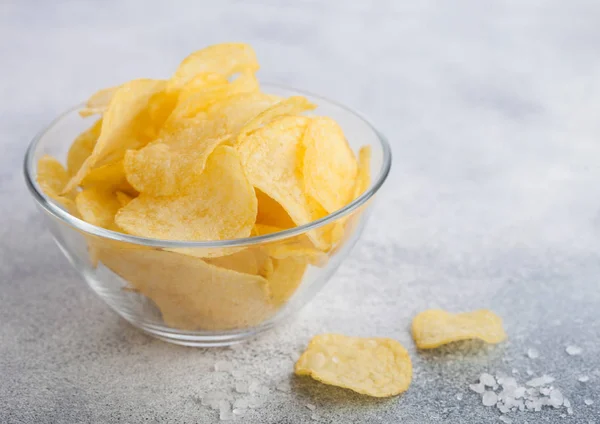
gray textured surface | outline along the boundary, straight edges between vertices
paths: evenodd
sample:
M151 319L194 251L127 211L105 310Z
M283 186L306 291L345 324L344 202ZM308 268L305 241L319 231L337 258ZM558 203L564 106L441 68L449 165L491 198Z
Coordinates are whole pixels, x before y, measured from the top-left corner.
M499 422L496 410L485 408L467 387L483 370L549 373L574 405L574 415L561 419L559 411L514 415L514 423L600 423L600 237L600 86L598 78L600 67L600 3L591 1L420 2L304 2L249 1L228 3L130 1L84 2L5 1L0 2L0 90L3 100L0 104L0 214L0 423L148 422L217 422L217 413L200 405L197 397L210 390L232 389L234 377L211 371L217 359L233 360L244 378L255 378L272 387L284 379L292 381L291 393L272 392L266 405L245 417L244 422L312 422L306 403L316 404L322 422L480 423ZM392 173L363 239L327 287L293 322L236 349L192 349L168 345L141 334L113 314L72 271L38 220L21 176L20 163L28 140L57 114L98 88L141 76L167 77L182 57L201 46L226 40L244 40L254 44L263 65L262 78L317 92L366 112L390 138L395 156ZM410 349L417 370L410 391L403 396L387 400L374 400L291 376L292 357L315 334L323 331L395 337ZM453 354L417 354L407 331L412 315L434 305L458 311L489 306L504 317L510 341L498 347L464 357ZM572 342L585 349L581 357L569 357L563 349ZM542 356L534 361L523 355L530 346L538 349ZM582 373L591 377L586 385L575 380ZM584 397L596 400L593 406L583 405Z

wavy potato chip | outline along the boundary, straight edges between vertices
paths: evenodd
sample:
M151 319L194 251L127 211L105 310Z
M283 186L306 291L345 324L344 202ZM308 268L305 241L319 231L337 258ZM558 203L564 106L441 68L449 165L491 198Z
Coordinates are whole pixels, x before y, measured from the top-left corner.
M216 83L201 88L191 87L192 88L185 87L181 92L176 106L169 118L169 122L175 122L178 120L194 117L201 113L205 113L213 105L220 102L225 101L229 98L240 94L257 92L259 88L259 84L254 74L249 72L244 72L232 82Z
M356 182L353 191L353 199L355 199L365 192L370 185L371 181L370 169L371 153L371 146L363 146L359 151L358 169L357 173Z
M77 186L87 174L99 161L115 151L124 151L128 148L139 148L149 140L144 138L142 132L146 130L149 125L149 120L142 117L143 112L147 111L150 99L159 91L164 90L166 83L160 80L138 79L124 84L116 90L103 117L100 135L91 154L83 163L80 168L71 179L64 190L68 192Z
M125 172L129 183L137 190L146 194L157 196L164 196L187 193L194 188L196 182L204 170L208 158L215 148L229 139L225 122L216 120L207 120L203 118L193 118L180 121L176 126L171 126L161 132L157 140L139 150L130 150L126 152L124 160Z
M169 82L169 89L181 88L185 85L197 75L201 73L216 73L228 77L240 72L247 71L254 73L260 68L254 51L250 45L242 43L224 43L211 46L197 51L191 54L183 60Z
M273 262L263 249L259 248L247 248L234 253L233 254L209 258L204 258L205 262L210 264L242 273L257 275L267 278L273 273Z
M305 148L303 170L305 189L308 194L312 197L329 213L338 210L347 204L352 198L357 172L357 162L353 152L347 142L342 129L333 119L325 117L316 117L310 119L303 139Z
M452 314L442 310L428 310L418 314L412 321L412 334L418 349L432 349L453 342L471 339L479 339L492 344L500 343L507 337L502 325L502 319L490 310L480 310L464 313Z
M44 155L38 160L37 167L36 181L44 193L51 198L59 203L70 211L74 211L74 204L73 200L75 193L71 192L62 195L60 194L69 180L69 174L58 160L48 155Z
M98 253L99 259L106 266L126 281L135 289L152 300L159 307L166 325L185 330L223 330L253 326L270 317L275 312L271 305L269 289L267 280L260 276L241 273L209 264L200 259L167 251L151 250L104 248L100 247Z
M90 116L96 114L101 114L105 112L112 98L119 87L113 87L102 89L93 94L88 100L85 107L78 113L83 117Z
M296 225L303 225L325 216L326 212L317 210L304 193L301 169L299 162L299 151L308 118L296 116L290 116L277 119L258 129L239 142L236 146L241 158L246 174L253 186L281 205ZM310 230L308 235L317 247L324 250L330 248L330 243L323 229Z
M246 137L258 129L283 116L290 115L294 115L315 109L316 105L307 100L305 97L299 96L291 96L291 97L281 100L259 114L249 121L240 129L236 143L238 144L244 141ZM306 123L302 123L303 127L306 127Z
M257 199L253 188L246 177L238 155L233 148L226 146L218 146L208 158L204 172L199 176L195 184L195 190L187 194L179 196L152 196L143 193L118 212L115 222L129 234L166 240L217 240L241 238L249 236L256 218L257 208Z
M79 193L75 199L75 203L80 216L84 220L96 226L115 231L120 231L115 225L115 216L117 212L121 207L121 203L118 200L114 192L95 188L85 189Z
M92 169L84 178L81 183L81 186L86 189L89 188L97 188L108 192L117 190L133 194L137 194L136 190L130 185L126 178L123 162L122 160L120 161L105 165Z
M305 258L301 257L289 257L282 259L273 259L273 266L271 274L267 278L270 290L272 302L276 307L279 307L287 302L301 284L307 265Z
M361 394L377 397L387 397L397 395L407 390L411 382L412 376L412 364L407 351L399 342L386 338L369 338L351 337L335 334L324 334L313 337L307 348L295 365L295 374L300 375L308 375L323 383L349 389Z
M313 265L320 266L324 265L328 261L328 256L322 251L316 248L306 235L299 235L279 241L264 244L263 247L273 259L279 259L294 258L298 259L301 258ZM285 229L268 225L256 223L253 229L253 235L258 236L270 234L282 231Z
M126 206L134 197L124 192L118 191L115 194L116 197L121 206L122 207Z
M100 134L102 123L102 119L99 119L88 129L82 133L75 139L68 152L67 157L67 170L71 176L75 174L81 167L81 166L91 154Z
M256 223L272 227L280 230L295 227L295 224L283 207L278 203L259 189L255 189L258 202L258 209Z

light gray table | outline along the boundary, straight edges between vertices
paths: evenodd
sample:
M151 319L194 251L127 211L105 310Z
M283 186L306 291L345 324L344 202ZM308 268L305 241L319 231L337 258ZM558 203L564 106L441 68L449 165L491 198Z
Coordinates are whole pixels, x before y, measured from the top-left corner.
M499 412L485 407L468 386L484 371L550 374L573 404L574 414L561 419L564 409L511 415L515 423L600 423L600 78L600 3L591 1L549 1L369 2L315 1L159 2L155 1L53 2L4 0L0 5L0 200L0 423L150 422L205 423L218 421L218 414L201 405L198 397L211 390L231 390L236 380L254 379L271 388L266 404L243 417L246 423L313 422L307 403L314 404L321 422L483 423L498 422ZM227 40L241 40L253 43L263 64L261 78L317 92L363 111L376 122L394 145L393 170L362 240L332 281L293 322L236 349L194 349L172 346L141 334L111 312L75 274L43 228L23 183L21 161L26 145L36 132L61 111L87 97L93 90L139 76L166 77L186 54L202 46ZM409 348L416 368L412 387L404 396L378 401L291 376L293 358L313 335L322 332L394 337ZM410 319L417 311L436 306L455 311L489 307L504 317L510 340L501 346L463 356L451 353L417 354L408 333ZM212 371L217 360L233 361L238 377ZM569 343L584 348L581 356L571 357L564 352ZM289 380L293 389L288 393L273 390L278 383ZM541 352L537 360L524 356L529 347ZM586 384L576 381L582 374L591 378Z

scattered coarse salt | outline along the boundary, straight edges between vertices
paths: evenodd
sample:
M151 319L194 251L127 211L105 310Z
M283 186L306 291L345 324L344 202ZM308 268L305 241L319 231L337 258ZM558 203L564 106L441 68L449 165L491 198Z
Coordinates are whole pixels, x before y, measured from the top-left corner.
M542 377L535 378L530 380L525 383L527 386L534 387L538 387L552 383L555 379L554 378L547 375L543 375Z
M479 378L479 382L485 386L489 387L493 387L496 383L496 379L491 375L487 373L482 373Z
M477 393L481 394L485 392L485 387L483 384L479 383L477 384L470 384L469 387L471 390Z
M236 408L234 409L233 409L232 413L237 416L242 416L246 413L246 409Z
M589 406L595 403L594 402L592 399L585 399L584 402L585 405Z
M572 407L571 406L571 405L570 401L566 398L564 398L564 400L563 405L568 408Z
M499 420L506 424L511 424L512 422L513 421L509 418L505 416L501 416L500 415Z
M244 374L242 370L237 369L233 369L231 372L231 375L234 377L239 378L243 376Z
M257 381L253 381L249 384L248 389L248 390L250 393L254 393L258 392L260 387L260 383Z
M482 402L484 406L494 406L498 400L497 394L492 391L487 391L483 394L482 398Z
M531 359L535 359L539 357L539 353L536 349L532 348L529 348L527 351L527 356Z
M532 370L531 369L527 369L526 372L528 376L530 376L534 374Z
M572 415L573 413L573 409L569 407L568 409L567 407L567 413L568 415Z
M244 409L248 408L250 403L248 397L242 397L237 399L236 399L233 404L233 408L236 409Z
M316 408L316 406L312 404L307 404L305 405L309 410L314 411Z
M571 356L580 355L582 352L582 348L579 347L574 345L570 345L566 347L566 353Z
M459 402L460 401L463 399L463 395L462 393L458 393L457 395L456 393L456 398Z
M584 383L589 381L589 377L587 375L583 375L578 378L578 381Z
M220 372L231 372L233 369L233 364L229 362L225 361L218 361L214 366L214 370Z
M558 408L561 407L564 401L564 397L559 389L552 389L549 396L550 400L550 405L554 407L554 408Z
M235 391L238 393L249 393L249 387L248 383L244 382L236 382L235 385Z
M224 421L233 419L233 414L231 410L231 404L226 400L222 400L219 404L219 416L220 420Z

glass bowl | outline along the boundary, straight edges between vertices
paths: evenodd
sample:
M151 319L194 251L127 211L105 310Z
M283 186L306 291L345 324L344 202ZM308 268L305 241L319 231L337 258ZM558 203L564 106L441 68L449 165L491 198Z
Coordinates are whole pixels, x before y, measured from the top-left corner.
M189 346L222 346L240 342L268 329L300 310L325 285L359 238L367 219L372 198L383 184L391 168L391 150L384 137L365 119L357 113L331 101L305 92L266 83L263 91L281 96L302 95L318 105L317 114L332 117L341 125L354 152L364 145L370 145L372 150L370 186L362 195L340 210L311 223L276 233L241 239L204 242L169 241L132 236L94 226L72 215L59 204L44 194L36 182L37 162L45 153L63 160L72 142L92 121L79 116L80 105L65 112L34 138L26 153L24 168L26 183L57 245L94 291L118 314L139 329L162 340ZM316 251L307 241L311 232L341 231L338 241L328 252Z

